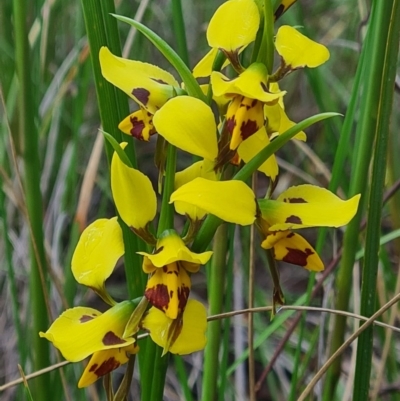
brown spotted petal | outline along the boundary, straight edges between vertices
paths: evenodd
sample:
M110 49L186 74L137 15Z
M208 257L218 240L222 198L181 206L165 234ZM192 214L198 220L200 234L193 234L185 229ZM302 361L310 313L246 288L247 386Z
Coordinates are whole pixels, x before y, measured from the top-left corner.
M191 282L189 277L185 269L179 266L179 263L174 262L155 271L149 280L146 287L145 294L146 298L157 308L165 312L166 316L172 319L176 319L179 313L183 311L186 305L190 290Z
M242 96L235 96L228 107L226 118L227 129L231 136L230 147L231 150L236 150L239 145L245 140L260 130L260 128L264 126L264 120L263 103L257 100Z
M124 59L113 55L107 47L101 47L99 55L100 63L103 77L111 83L123 91L140 105L153 114L165 104L170 98L174 96L175 88L179 88L179 84L171 74L154 65L137 61Z
M83 373L78 383L78 387L81 388L86 387L92 384L99 378L111 372L119 367L119 366L128 362L130 354L134 354L139 351L139 347L135 344L132 344L126 347L118 348L95 352L92 356Z
M149 141L150 136L156 133L152 120L153 120L153 115L142 107L140 109L131 114L127 117L119 124L118 128L126 134L130 135L138 140Z
M95 309L83 307L76 307L67 310L56 319L51 326L45 333L40 332L39 335L52 342L54 346L60 350L64 358L72 362L77 362L98 351L127 346L134 342L133 338L124 339L122 338L125 327L135 307L133 303L129 301L124 301L114 306L102 314Z
M268 223L270 231L281 231L300 228L325 226L328 227L339 227L347 224L353 217L357 211L360 195L357 195L346 201L341 199L326 189L307 184L289 188L280 195L277 200L263 199L258 201L263 219Z
M323 263L313 247L301 236L290 231L283 231L285 232L272 233L263 241L262 246L267 249L273 245L274 259L301 266L312 271L320 271L324 269Z

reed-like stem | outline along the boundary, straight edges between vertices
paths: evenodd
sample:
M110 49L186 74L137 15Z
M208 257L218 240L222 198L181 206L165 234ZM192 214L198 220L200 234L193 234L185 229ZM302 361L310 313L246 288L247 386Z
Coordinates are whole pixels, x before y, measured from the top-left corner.
M366 172L369 167L377 126L377 117L380 106L382 78L384 65L386 44L392 1L386 2L373 2L367 36L363 49L364 59L369 61L362 65L363 71L361 80L363 84L360 102L360 115L356 133L357 145L353 173L350 184L349 196L359 193L366 197L367 185ZM358 247L359 230L362 214L362 208L360 204L358 212L345 231L343 255L336 282L337 296L335 308L341 310L347 310L351 291L351 281L353 265ZM339 357L334 362L328 373L327 380L324 387L324 400L330 400L333 396L340 373L341 358ZM342 317L335 317L335 322L331 346L331 355L343 344L346 325L346 319ZM353 92L352 96L360 97L360 91Z
M35 105L33 82L31 78L31 71L32 61L29 55L30 52L26 22L26 0L13 0L15 43L15 55L19 87L19 111L20 135L24 143L23 155L24 167L24 189L29 222L31 246L30 253L31 268L30 273L30 304L33 323L32 349L33 353L33 369L38 370L50 365L49 343L38 335L39 331L47 331L49 319L48 320L46 300L47 265L44 247L43 216L43 206L40 185L41 166L39 155L39 139L37 127L35 123L35 113L37 109ZM38 399L46 399L49 389L49 375L44 375L37 378L34 389L34 396Z
M222 312L225 282L226 260L228 242L227 238L228 226L224 224L217 228L214 240L214 245L213 249L214 253L208 273L208 285L209 315L217 314ZM219 374L219 350L221 338L221 321L217 320L208 323L207 335L208 341L204 355L204 369L202 387L202 395L201 399L204 401L215 401L218 395L217 386Z
M372 316L376 311L376 293L379 258L381 218L387 161L387 146L389 136L393 97L400 36L400 0L390 0L385 2L385 6L377 10L376 17L379 21L374 35L377 47L376 56L383 56L381 70L377 78L379 83L379 100L375 125L375 135L376 139L375 146L370 195L368 209L368 220L365 244L365 260L363 266L363 275L361 298L361 315L368 317ZM369 394L373 344L373 326L369 326L360 336L358 342L353 397L353 401L361 401L367 399Z

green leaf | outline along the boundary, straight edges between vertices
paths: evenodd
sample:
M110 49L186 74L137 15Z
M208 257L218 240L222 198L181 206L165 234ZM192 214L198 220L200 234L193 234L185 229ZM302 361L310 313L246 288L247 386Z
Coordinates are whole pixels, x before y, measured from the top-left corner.
M158 35L141 23L126 17L112 14L117 19L134 27L150 40L171 64L177 71L185 85L185 88L188 94L201 100L206 102L206 98L196 80L187 66L175 51L161 38Z
M115 138L111 135L100 129L99 131L101 132L110 144L114 150L118 155L123 163L129 167L131 168L133 167L127 155Z

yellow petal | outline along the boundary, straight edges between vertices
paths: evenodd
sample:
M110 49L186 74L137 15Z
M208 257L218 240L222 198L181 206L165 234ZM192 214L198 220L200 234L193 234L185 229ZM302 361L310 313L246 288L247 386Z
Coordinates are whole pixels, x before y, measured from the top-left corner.
M173 321L166 316L163 312L155 308L151 308L143 321L143 327L150 331L150 336L155 343L164 348L165 352L169 351L176 354L183 355L198 351L204 349L206 342L207 317L205 308L201 303L195 300L189 300L183 314L183 325L180 334L173 344L169 349L165 349L168 342L169 329Z
M87 227L82 233L73 255L71 266L72 272L77 282L102 292L104 288L104 283L111 274L118 260L124 253L124 245L122 236L122 232L116 217L109 219L98 219Z
M150 136L156 133L152 120L153 117L152 114L141 107L141 108L128 116L118 125L119 129L126 134L130 135L137 139L147 141L149 140Z
M322 271L324 267L323 263L314 248L301 236L295 233L288 231L272 233L268 236L273 237L277 234L275 239L267 239L262 243L262 247L268 249L272 246L269 245L273 242L274 256L275 260L280 260L303 267L312 271Z
M206 210L207 212L215 215L225 221L243 225L248 225L254 223L256 212L256 205L253 191L243 182L234 180L228 181L221 181L215 182L199 177L188 183L182 186L171 195L170 202L183 201Z
M95 309L83 307L76 307L65 311L55 320L51 326L45 333L40 332L39 335L52 342L54 346L60 350L64 358L72 362L77 362L98 351L130 345L134 342L133 338L124 339L122 337L126 324L136 306L131 301L124 301L114 306L102 314Z
M264 115L267 120L267 128L269 134L277 133L282 134L295 125L295 123L289 119L284 110L279 104L276 104L271 106L265 105L264 110ZM305 141L307 138L305 133L302 131L294 136L294 139Z
M167 102L175 93L174 87L179 87L178 83L172 75L156 66L150 64L132 60L128 60L120 57L114 56L107 47L101 47L99 55L101 68L103 77L111 83L123 91L143 107L153 114Z
M167 265L161 269L157 269L153 274L146 285L145 296L153 306L165 312L166 316L172 319L176 319L179 313L183 311L187 302L191 286L191 281L185 269L175 262Z
M199 265L202 265L208 262L212 255L211 251L200 253L195 253L189 250L176 232L172 230L167 230L157 242L156 249L156 253L152 254L144 252L139 252L137 253L147 257L155 267L162 267L174 262L180 261L184 261Z
M270 144L270 142L264 126L260 130L241 143L238 149L238 153L240 157L245 163L249 162L252 158L266 146ZM258 169L269 177L273 180L277 177L278 171L278 165L276 161L275 155L270 156Z
M274 93L268 91L268 85L267 81L268 77L268 73L264 64L260 63L253 63L240 75L232 80L223 75L222 73L214 71L211 75L211 83L213 90L214 96L220 96L228 94L235 94L244 96L252 99L256 99L264 103L271 104L275 104L285 95L286 91L282 91Z
M159 135L163 136L168 142L177 147L192 154L202 157L209 160L214 160L218 152L216 130L216 125L212 111L210 107L200 100L189 96L178 96L169 101L154 115L153 122Z
M222 49L227 52L236 52L243 47L254 41L257 33L260 21L260 17L257 5L255 4L254 0L232 0L224 3L217 9L210 21L207 31L207 39L210 47Z
M129 167L122 162L115 151L111 163L111 185L114 201L118 211L121 217L127 225L136 229L143 228L155 217L157 206L157 199L151 183L148 177L138 170Z
M260 200L259 205L262 213L262 217L270 226L270 231L294 229L298 228L323 226L332 227L337 227L345 225L353 218L357 211L360 195L357 195L346 201L342 200L331 192L326 189L317 187L312 185L303 185L292 187L282 193L277 200Z
M92 356L83 373L78 383L78 387L81 388L86 387L92 384L99 378L107 374L116 369L121 365L127 363L129 359L129 355L138 352L139 348L135 343L127 347L118 348L95 352Z
M212 48L197 64L194 68L193 71L193 75L195 78L199 78L206 77L210 76L215 58L216 57L218 52L218 48Z
M194 163L184 170L176 173L175 176L175 189L176 189L198 177L202 177L206 179L216 181L218 178L213 168L213 163L205 159L204 160ZM193 206L184 202L176 201L174 204L176 212L183 215L188 215L192 221L200 220L204 217L207 212L204 210L195 206Z
M282 57L286 65L293 69L304 67L314 68L326 62L330 56L328 49L324 46L308 38L292 27L286 25L280 27L277 33L275 45L278 52Z

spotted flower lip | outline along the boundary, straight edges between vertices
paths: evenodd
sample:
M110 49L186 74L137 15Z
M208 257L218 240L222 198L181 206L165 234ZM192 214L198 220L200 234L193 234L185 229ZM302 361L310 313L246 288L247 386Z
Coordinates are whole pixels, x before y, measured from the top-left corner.
M324 270L324 265L318 254L310 244L300 235L288 230L286 231L280 231L270 232L264 240L261 245L265 249L272 249L273 253L274 259L303 267L309 270L318 272Z
M137 252L144 256L143 265L143 269L145 273L152 274L146 286L145 295L148 300L157 308L164 312L169 319L176 319L184 310L190 293L191 283L188 272L193 273L198 271L201 264L207 263L211 256L212 252L195 253L190 251L179 236L174 230L166 230L158 240L154 254L143 252Z
M139 347L134 343L125 347L111 349L95 352L92 356L85 369L78 383L78 388L83 388L92 384L101 377L116 369L121 365L127 363L131 354L135 354L139 351Z
M134 338L123 338L122 336L126 325L135 307L134 303L130 301L125 301L117 304L103 313L92 308L82 307L77 307L69 309L64 312L57 318L46 332L39 332L40 337L45 338L53 343L55 347L59 349L64 358L72 362L80 361L95 352L108 349L125 347L134 343Z
M168 351L175 354L183 355L195 352L204 349L206 342L206 336L207 320L206 311L204 307L200 302L190 299L183 313L181 330L171 345L171 337L170 329L174 321L166 316L165 314L156 308L151 308L143 320L143 327L148 330L153 341L164 349L164 354Z

